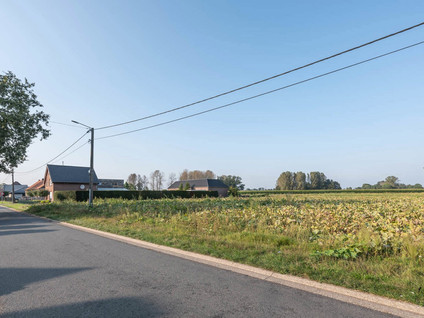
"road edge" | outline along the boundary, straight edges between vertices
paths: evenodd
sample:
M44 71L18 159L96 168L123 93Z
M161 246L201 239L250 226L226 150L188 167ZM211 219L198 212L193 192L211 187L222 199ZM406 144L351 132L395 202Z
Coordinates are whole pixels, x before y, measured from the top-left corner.
M40 218L60 225L125 243L158 252L174 256L218 268L260 279L323 296L385 313L409 318L424 317L424 307L409 303L342 287L325 283L316 282L311 280L290 275L282 274L271 271L210 256L144 241L81 226L65 222L58 221L28 213L29 212L19 211L8 207L5 208L34 217Z

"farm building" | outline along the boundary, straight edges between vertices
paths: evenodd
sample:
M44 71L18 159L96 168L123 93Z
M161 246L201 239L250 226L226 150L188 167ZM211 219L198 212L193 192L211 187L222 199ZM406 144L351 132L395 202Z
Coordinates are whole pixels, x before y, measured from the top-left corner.
M200 179L196 180L187 180L177 181L172 184L167 190L178 190L182 187L184 190L188 182L189 187L188 191L217 191L220 197L224 197L228 195L228 191L229 187L220 180L216 179Z
M46 190L50 192L50 199L54 199L53 193L56 191L83 190L89 190L89 168L87 167L72 166L58 165L47 165L44 177L44 186ZM93 190L97 190L97 185L99 181L94 170L93 185Z
M122 179L99 179L99 183L97 187L98 191L127 191L127 190L124 185L124 180Z
M22 185L18 182L15 182L14 185L15 199L19 199L25 196L25 190L29 187L26 185ZM10 194L7 196L11 197L12 195L12 185L4 185L3 191L6 192L7 192Z
M25 195L28 196L28 192L42 190L44 190L44 179L40 179L30 186L25 190Z

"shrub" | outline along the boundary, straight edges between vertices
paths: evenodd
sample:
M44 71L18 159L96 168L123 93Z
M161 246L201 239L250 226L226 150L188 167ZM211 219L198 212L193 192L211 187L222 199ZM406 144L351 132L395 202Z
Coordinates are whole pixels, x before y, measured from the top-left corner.
M94 198L99 198L103 199L110 198L118 198L132 200L158 199L165 198L195 198L214 197L218 197L218 191L168 191L169 190L157 191L146 190L140 191L111 191L94 191ZM56 191L54 194L54 200L56 201L72 200L76 201L81 202L87 201L89 197L89 191Z
M46 197L49 196L50 192L46 190L42 190L38 191L38 196L42 197Z

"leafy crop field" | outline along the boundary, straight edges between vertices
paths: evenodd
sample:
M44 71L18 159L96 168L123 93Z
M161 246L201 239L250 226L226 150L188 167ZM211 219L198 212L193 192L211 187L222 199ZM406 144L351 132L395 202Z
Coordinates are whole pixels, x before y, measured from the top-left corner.
M28 212L166 245L211 255L276 271L357 289L424 305L424 193L315 193L311 194L280 194L264 197L252 197L215 199L173 199L130 201L113 199L96 201L94 208L90 209L85 204L70 202L31 206Z

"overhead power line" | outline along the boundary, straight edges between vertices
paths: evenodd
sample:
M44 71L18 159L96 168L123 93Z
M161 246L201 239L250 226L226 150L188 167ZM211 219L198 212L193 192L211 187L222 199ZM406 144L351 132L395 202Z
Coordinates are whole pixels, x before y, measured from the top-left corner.
M174 108L161 112L147 116L116 124L95 128L97 130L106 129L119 126L128 124L144 120L162 115L182 109L198 104L242 90L250 87L282 76L291 73L311 66L336 57L370 45L383 40L400 34L424 25L424 21L420 23L412 26L376 39L351 48L329 56L312 62L304 65L272 76L237 88L212 96L201 100L184 105L179 107Z
M64 156L54 161L51 162L54 162L60 161L62 160L79 150L85 146L91 141L87 140L87 142L81 145L77 148Z
M179 121L200 115L217 110L227 107L250 100L273 93L279 91L298 85L332 74L338 72L375 60L410 48L423 44L424 44L424 40L411 45L403 47L399 49L383 54L346 66L312 77L275 89L259 94L220 106L208 109L204 111L199 112L167 121L157 124L145 127L111 135L101 137L95 139L98 140L105 139L132 133L140 131L145 130Z
M71 127L82 129L83 129L83 127L75 125L64 123L53 121L49 121L49 123L60 125Z
M31 170L23 172L16 172L15 170L15 173L22 174L30 173L37 170L42 168L46 166L46 165L50 163L59 157L71 148L81 140L88 132L87 130L81 137L80 137L68 147L63 151L59 154L47 162L40 166Z

